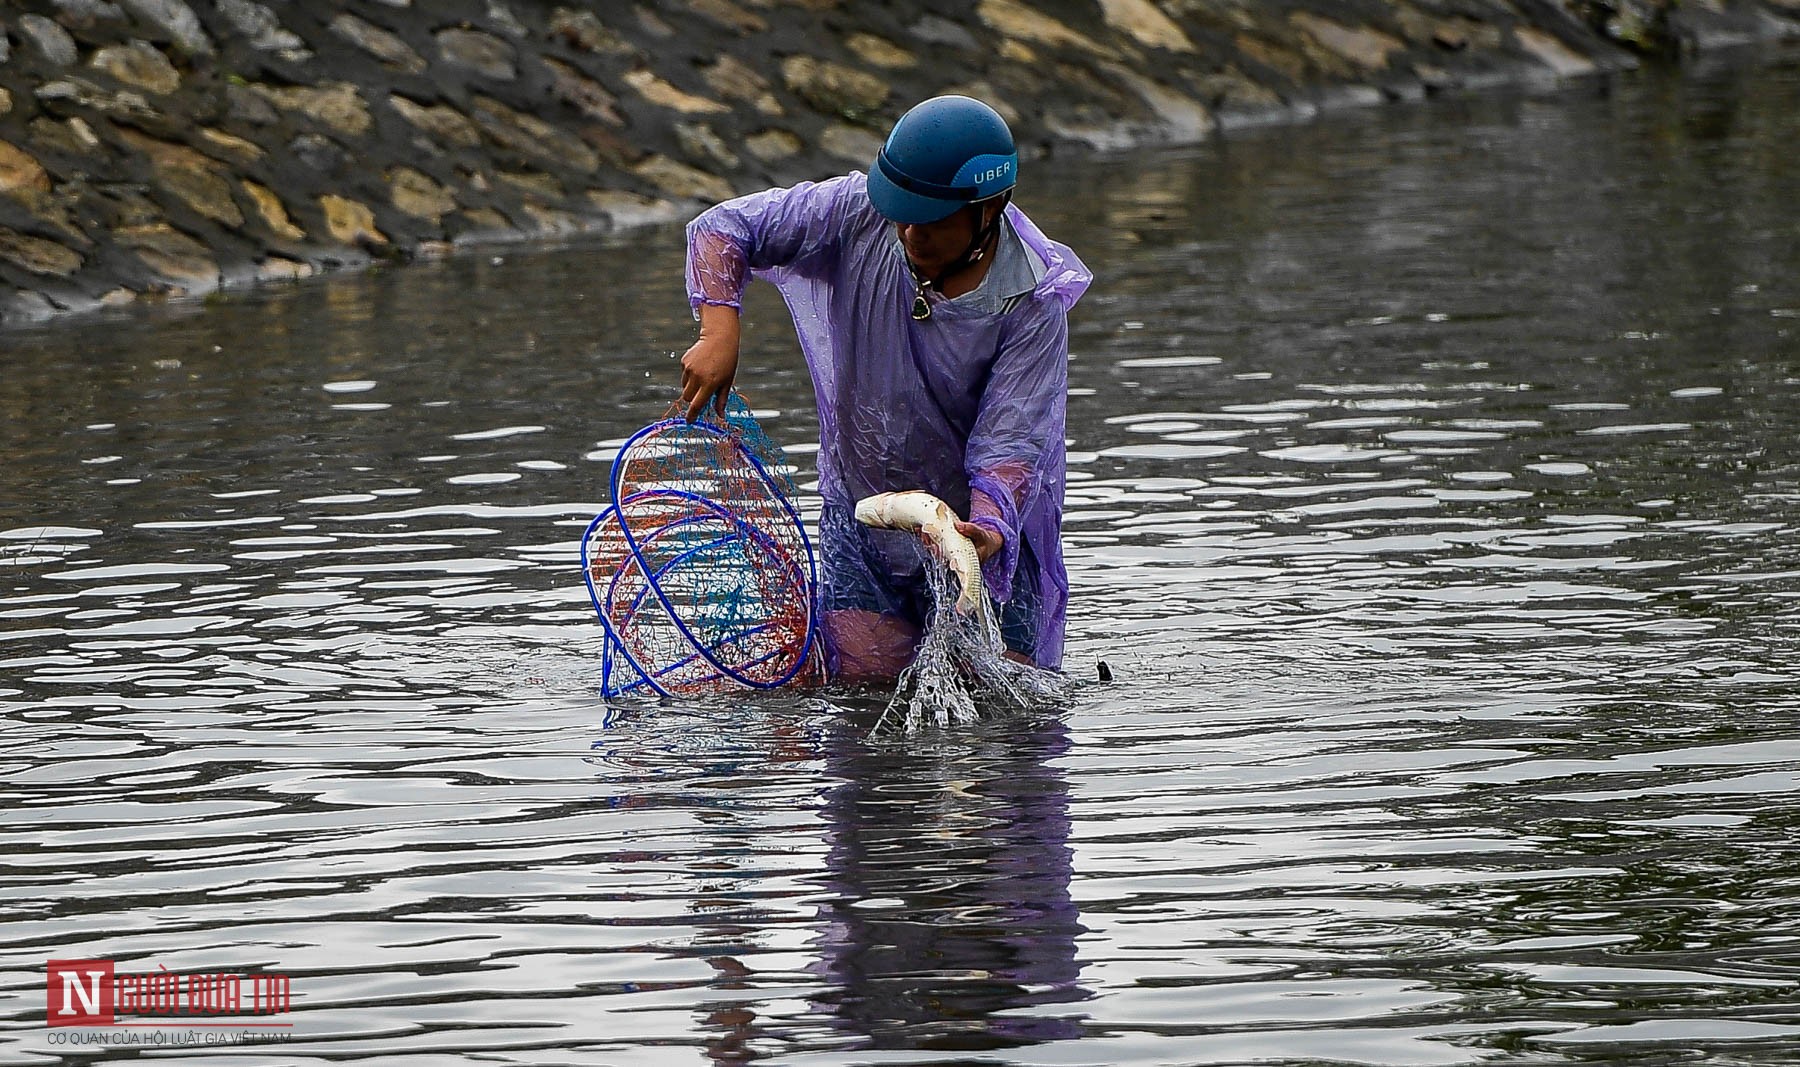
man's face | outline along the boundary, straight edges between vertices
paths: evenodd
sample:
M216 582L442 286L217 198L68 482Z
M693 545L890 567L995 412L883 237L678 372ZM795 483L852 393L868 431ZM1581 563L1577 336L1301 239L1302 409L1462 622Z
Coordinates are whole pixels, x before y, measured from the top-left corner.
M946 218L932 223L917 224L895 223L896 231L910 261L922 276L935 277L961 257L975 236L976 228L975 213L966 209L959 209Z

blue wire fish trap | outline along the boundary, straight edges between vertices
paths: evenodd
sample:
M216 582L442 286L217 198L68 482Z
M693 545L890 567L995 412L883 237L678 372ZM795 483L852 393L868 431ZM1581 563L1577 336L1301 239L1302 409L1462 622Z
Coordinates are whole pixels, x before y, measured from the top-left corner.
M723 423L671 417L648 425L629 438L613 461L610 474L611 502L590 524L581 542L584 580L606 634L601 689L607 698L634 693L693 696L814 681L819 675L816 559L800 516L789 499L793 491L785 457L761 429L740 397L731 395Z

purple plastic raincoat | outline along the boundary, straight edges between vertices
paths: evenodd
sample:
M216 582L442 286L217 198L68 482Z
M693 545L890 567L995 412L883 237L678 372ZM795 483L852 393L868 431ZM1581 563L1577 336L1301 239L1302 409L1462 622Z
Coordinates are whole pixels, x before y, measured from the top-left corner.
M814 382L821 434L819 466L826 524L845 522L856 501L873 493L921 489L944 499L955 511L1004 535L1005 547L984 563L984 581L992 598L1035 605L1035 662L1052 670L1061 664L1068 589L1059 537L1065 482L1065 405L1067 382L1067 311L1087 289L1092 275L1068 247L1049 239L1014 205L1006 209L1007 219L1041 274L1034 288L1000 312L981 311L958 300L936 299L930 318L916 322L910 314L918 289L890 224L871 205L862 172L828 180L761 192L721 203L689 223L687 279L691 303L737 306L751 274L776 284L788 304ZM892 534L883 552L892 573L916 579L923 565L916 538ZM1022 544L1036 562L1034 588L1014 590ZM822 535L827 586L834 566L829 528Z

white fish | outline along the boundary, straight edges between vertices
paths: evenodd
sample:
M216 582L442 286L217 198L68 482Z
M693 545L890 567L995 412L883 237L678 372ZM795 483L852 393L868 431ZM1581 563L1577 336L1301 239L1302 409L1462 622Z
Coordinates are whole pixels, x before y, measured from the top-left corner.
M981 574L980 559L973 542L956 529L957 516L942 500L926 492L914 490L876 494L858 501L854 514L857 521L869 527L919 532L932 542L960 582L961 590L956 605L958 612L987 622L988 606Z

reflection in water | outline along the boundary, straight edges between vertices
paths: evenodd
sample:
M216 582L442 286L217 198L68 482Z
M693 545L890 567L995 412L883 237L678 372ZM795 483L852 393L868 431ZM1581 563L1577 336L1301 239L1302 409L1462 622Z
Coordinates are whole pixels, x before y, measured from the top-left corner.
M828 990L820 999L838 1027L863 1039L867 1047L982 1050L1079 1035L1079 1026L1065 1016L1018 1010L1079 1000L1076 938L1083 930L1072 900L1067 785L1051 762L1069 748L1065 726L1047 722L986 729L984 736L909 745L902 752L839 731L827 747L827 772L842 780L825 797L828 899L818 943Z
M1800 783L1800 243L1793 239L1800 70L1629 78L1609 94L1452 100L1239 134L1204 148L1040 166L1020 193L1101 275L1072 325L1068 530L1074 699L1059 714L882 744L861 739L882 695L795 696L606 708L597 697L600 636L575 563L614 448L667 405L693 324L680 285L679 229L557 249L482 255L6 334L0 421L0 1059L55 1059L41 1022L45 959L115 958L135 970L271 969L294 977L294 1042L229 1050L243 1061L311 1065L374 1057L540 1064L943 1062L950 1057L1024 1063L1777 1063L1800 1038L1793 920ZM744 382L764 426L803 466L816 449L810 390L783 308L752 289Z

